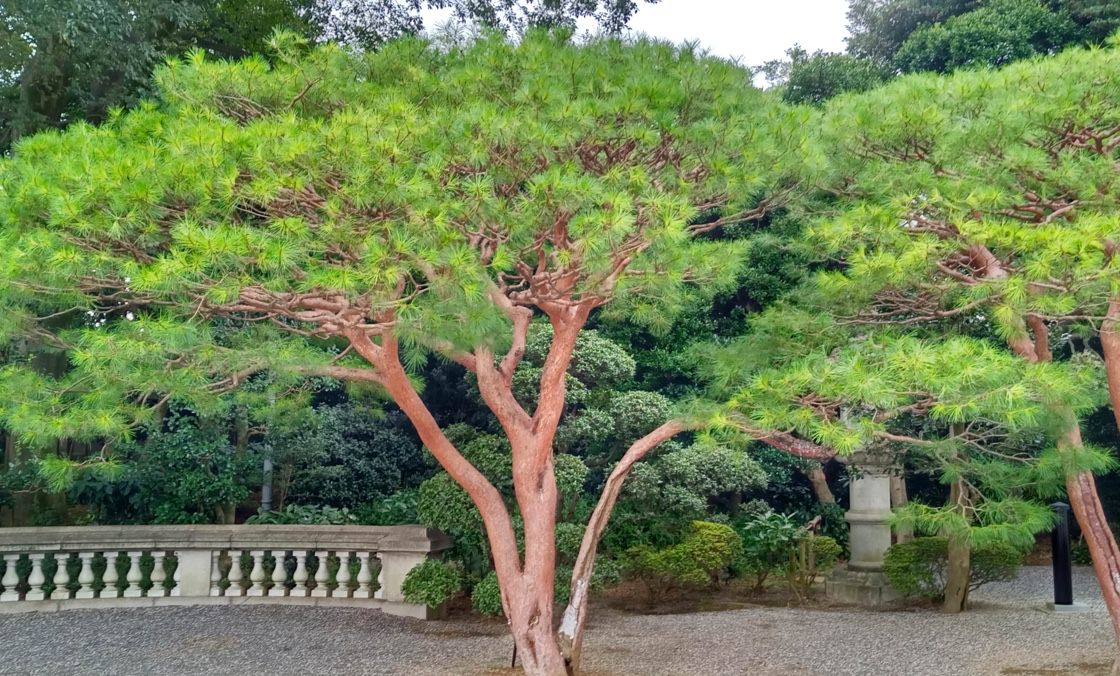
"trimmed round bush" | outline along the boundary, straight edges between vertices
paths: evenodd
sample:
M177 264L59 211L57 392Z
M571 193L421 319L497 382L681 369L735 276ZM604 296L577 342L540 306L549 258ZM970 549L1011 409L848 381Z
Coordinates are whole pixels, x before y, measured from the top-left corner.
M819 535L811 538L816 570L824 572L832 568L843 554L843 547L833 538L829 536Z
M402 585L402 593L407 602L436 608L449 600L462 589L462 576L458 567L443 561L430 559L416 566L406 575Z
M476 584L472 592L471 599L473 609L482 614L494 616L500 616L504 614L501 597L500 587L496 572L491 571Z
M641 545L626 551L623 560L623 568L631 578L638 579L645 583L652 599L672 589L684 587L702 587L714 584L733 561L741 555L743 545L741 537L729 526L712 522L694 521L690 524L688 536L680 543L666 548L656 549L647 545Z
M948 537L918 537L909 542L892 545L886 554L884 561L884 572L895 589L906 596L938 600L944 597L948 566ZM1008 543L994 542L973 545L971 552L971 575L969 587L970 591L990 582L1009 580L1015 577L1024 557L1023 552Z

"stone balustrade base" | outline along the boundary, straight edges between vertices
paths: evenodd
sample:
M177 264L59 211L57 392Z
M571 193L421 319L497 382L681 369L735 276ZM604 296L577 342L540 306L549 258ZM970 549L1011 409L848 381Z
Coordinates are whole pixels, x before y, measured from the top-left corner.
M339 607L381 611L387 614L426 620L441 619L445 614L442 608L430 608L420 605L371 599L359 599L320 597L263 597L229 596L225 597L156 597L77 599L29 601L0 604L0 615L27 613L46 613L68 611L162 607L275 605L296 606Z

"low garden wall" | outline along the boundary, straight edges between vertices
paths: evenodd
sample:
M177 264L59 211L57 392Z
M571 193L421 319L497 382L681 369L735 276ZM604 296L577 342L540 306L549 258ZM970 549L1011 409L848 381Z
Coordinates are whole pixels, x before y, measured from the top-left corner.
M0 529L0 613L61 610L78 608L267 603L377 608L391 614L430 618L437 610L404 602L400 586L411 567L450 547L450 539L438 530L415 525L377 527L309 525L185 525L181 526L104 526Z

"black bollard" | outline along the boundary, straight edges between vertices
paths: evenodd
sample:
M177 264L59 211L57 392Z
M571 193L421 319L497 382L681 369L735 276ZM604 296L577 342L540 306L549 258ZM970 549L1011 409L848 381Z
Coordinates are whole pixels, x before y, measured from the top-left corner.
M1054 606L1073 606L1071 557L1070 550L1070 506L1062 502L1058 502L1051 505L1059 517L1052 533L1052 560L1054 583Z

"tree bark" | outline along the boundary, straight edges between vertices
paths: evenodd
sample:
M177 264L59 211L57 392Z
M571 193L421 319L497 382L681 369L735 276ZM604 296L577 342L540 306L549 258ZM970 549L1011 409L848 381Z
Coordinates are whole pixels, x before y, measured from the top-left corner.
M1066 486L1070 504L1090 551L1094 570L1111 619L1117 643L1120 647L1120 551L1099 498L1094 476L1089 472L1066 473ZM1030 327L1036 332L1033 343L1025 334L1025 325L1021 336L1008 340L1012 350L1030 362L1036 362L1049 357L1049 349L1042 353L1036 347L1047 344L1045 323L1037 322ZM1083 447L1079 423L1074 412L1067 407L1058 407L1055 411L1065 422L1065 428L1058 437L1057 446L1060 453L1072 454ZM1118 346L1115 335L1117 318L1113 313L1120 313L1120 307L1110 302L1107 336L1102 324L1102 343L1107 365L1110 352L1115 364L1117 357L1115 350ZM1116 390L1120 374L1106 368L1110 395ZM1115 412L1116 402L1113 398L1112 402Z
M947 575L943 611L949 613L957 613L966 609L971 575L970 544L966 533L950 532L948 536L947 553ZM959 513L964 514L967 497L967 488L961 480L952 483L949 501L951 507Z
M817 500L822 504L835 504L836 500L828 484L826 475L821 464L816 464L809 468L802 471L809 481Z
M1110 616L1117 641L1120 644L1120 551L1101 504L1093 475L1088 472L1068 475L1066 479L1067 492L1071 507L1078 522L1090 551L1094 570ZM1079 449L1082 443L1079 427L1074 423L1058 441L1059 449Z
M570 601L563 614L559 630L559 640L571 673L577 672L581 664L583 638L585 629L591 580L594 569L597 546L622 489L625 480L635 463L641 459L660 444L687 428L681 421L669 421L632 444L609 476L585 531L573 570L571 585Z
M1111 298L1105 319L1102 323L1100 330L1100 338L1105 365L1107 383L1110 403L1118 429L1120 429L1120 298Z
M900 475L896 476L892 475L890 479L891 505L893 509L901 508L908 504L908 497L907 488L904 476ZM908 524L904 526L899 526L895 528L896 543L904 543L913 540L914 536L912 525Z

